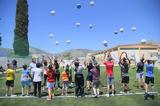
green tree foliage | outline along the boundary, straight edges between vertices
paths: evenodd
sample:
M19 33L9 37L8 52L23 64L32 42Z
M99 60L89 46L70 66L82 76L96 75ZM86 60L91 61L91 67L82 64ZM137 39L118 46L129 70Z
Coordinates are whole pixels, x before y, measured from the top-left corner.
M14 45L13 43L14 53L17 55L24 56L28 56L29 54L29 49L28 34L28 22L29 24L28 17L28 7L27 0L17 0L16 16L16 23L14 31Z

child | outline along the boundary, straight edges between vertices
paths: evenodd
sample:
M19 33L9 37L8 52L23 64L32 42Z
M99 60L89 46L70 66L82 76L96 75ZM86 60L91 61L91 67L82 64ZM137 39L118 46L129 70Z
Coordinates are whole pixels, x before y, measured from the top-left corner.
M129 60L126 52L123 52L122 53L120 57L120 60L119 65L121 69L121 77L122 89L121 93L127 92L129 89L129 75L128 71L129 71L130 60ZM122 60L122 55L123 53L127 56L125 58L124 56Z
M153 84L151 85L153 90L154 86L154 64L152 60L147 60L147 64L145 64L146 68L146 72L145 85L145 100L147 100L149 96L150 97L153 99L154 99L154 95L152 95L148 94L148 89L149 83Z
M43 86L43 91L45 89L47 80L47 76L48 64L46 60L44 60L44 64L43 75L44 79Z
M75 65L74 69L75 73L75 87L76 85L75 90L75 96L77 97L79 96L83 97L84 95L84 77L82 71L83 73L84 67L80 66L79 63L79 61L77 57L74 62L74 67Z
M72 84L72 69L71 69L69 64L67 64L66 67L66 72L68 73L69 79L69 83L72 87L73 82Z
M33 75L34 91L34 96L37 96L37 86L38 88L38 97L41 98L41 86L42 76L43 72L42 74L42 69L39 67L41 67L41 63L37 63L36 66L37 67L32 69Z
M13 95L13 91L15 76L15 70L13 70L13 65L11 64L7 64L8 69L7 70L5 73L6 73L6 81L7 91L6 95L9 96L15 96Z
M139 60L141 61L137 63L137 71L136 69L137 72L136 77L138 81L138 87L140 90L141 86L144 87L144 58L143 58Z
M95 65L94 64L92 69L91 69L93 81L93 90L95 97L94 95L95 98L99 97L99 92L100 78L100 69L99 71Z
M52 94L53 89L54 91L55 83L55 65L51 66L53 65L49 65L48 67L47 74L47 84L48 92L48 96L47 100L52 100L52 99L54 95L55 94Z
M62 91L62 95L67 95L67 92L69 80L69 73L67 69L66 71L63 67L62 76L62 80L63 84ZM67 65L66 67L68 67Z
M113 60L110 54L110 52L107 57L107 61L105 61L106 55L104 57L104 65L106 66L106 70L107 84L107 92L109 92L105 95L108 97L111 95L109 95L110 85L112 88L112 92L111 96L114 96L115 87L114 86L114 74L113 70L114 66L114 62L111 60Z
M22 91L22 96L24 96L24 87L27 86L28 88L27 93L28 97L30 95L30 91L31 85L30 87L31 77L30 72L27 68L27 65L23 65L23 68L21 77Z
M92 62L91 60L87 66L88 72L88 74L86 79L87 81L86 80L87 84L87 90L90 91L91 87L92 79L92 75L91 70L93 67Z

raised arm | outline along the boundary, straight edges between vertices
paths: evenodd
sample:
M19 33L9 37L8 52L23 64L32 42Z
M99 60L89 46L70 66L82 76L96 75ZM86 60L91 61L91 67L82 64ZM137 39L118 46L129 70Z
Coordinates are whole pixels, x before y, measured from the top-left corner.
M126 52L124 52L126 56L127 65L128 64L130 64L130 61Z

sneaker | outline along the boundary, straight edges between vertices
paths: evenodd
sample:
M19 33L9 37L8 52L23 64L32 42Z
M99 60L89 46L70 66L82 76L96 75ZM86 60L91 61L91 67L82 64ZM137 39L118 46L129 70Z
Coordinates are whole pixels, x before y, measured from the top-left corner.
M148 96L145 95L144 98L144 100L148 100Z
M107 94L106 93L106 97L109 97L111 95Z
M148 94L146 92L144 95L144 100L148 100Z
M30 93L26 95L28 96L33 96L30 94Z
M119 92L122 94L124 94L124 92L122 91Z
M150 97L153 101L154 99L154 95L150 95Z
M21 94L21 96L26 96L23 94Z
M47 98L48 102L49 101L53 100L51 98Z
M111 96L115 96L112 92Z
M94 98L99 98L96 96L98 95L94 96Z
M16 97L18 95L11 95L11 97Z
M5 96L10 96L6 94Z

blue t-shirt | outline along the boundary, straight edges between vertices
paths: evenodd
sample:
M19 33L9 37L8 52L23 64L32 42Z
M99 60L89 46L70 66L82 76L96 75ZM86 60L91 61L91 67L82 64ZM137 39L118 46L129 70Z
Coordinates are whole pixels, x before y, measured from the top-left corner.
M30 75L30 71L28 70L23 70L22 73L21 77L21 81L25 81L30 80L30 76L28 75Z
M154 65L152 64L147 64L145 65L146 67L146 76L149 77L154 77Z

